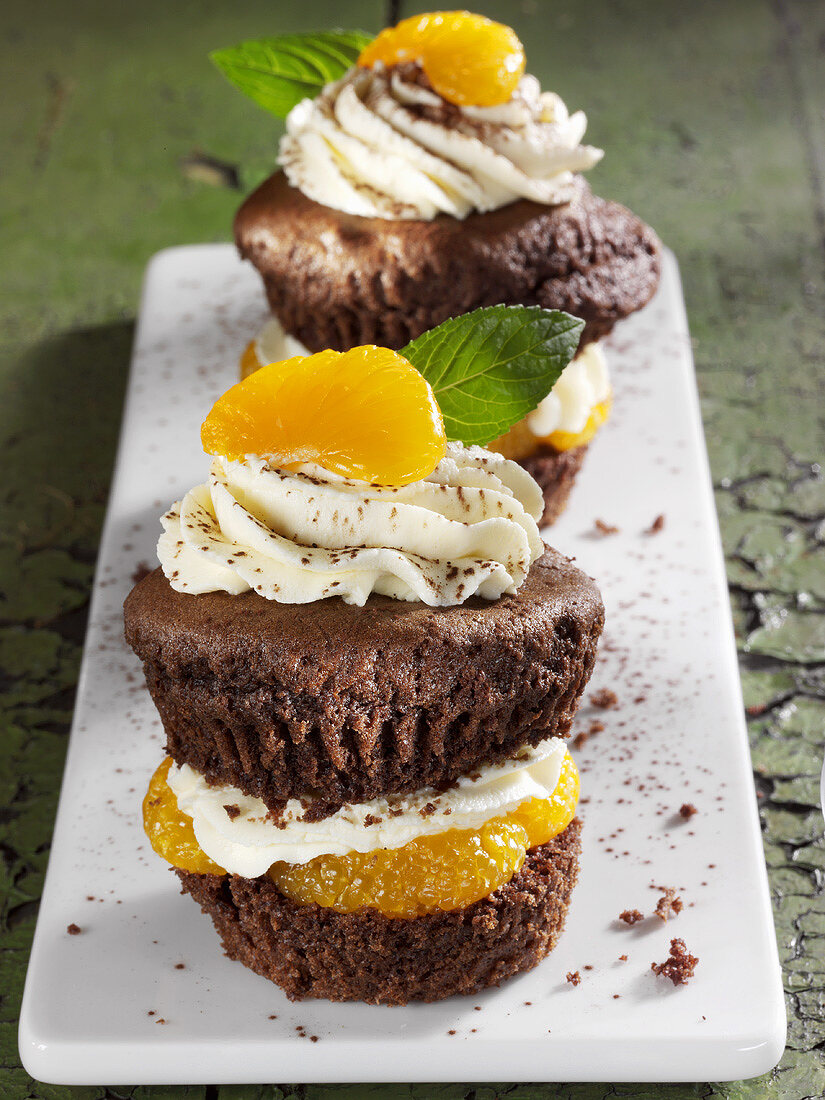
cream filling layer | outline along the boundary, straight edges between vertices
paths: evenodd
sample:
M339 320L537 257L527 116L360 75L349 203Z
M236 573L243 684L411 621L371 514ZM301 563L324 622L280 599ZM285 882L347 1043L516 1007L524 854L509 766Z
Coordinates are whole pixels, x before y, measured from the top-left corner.
M305 821L306 809L296 800L290 800L277 823L269 816L264 802L229 785L210 786L202 776L187 765L171 767L167 780L181 811L192 819L196 839L204 853L227 871L248 878L260 876L276 861L302 865L321 855L341 855L402 847L419 837L432 835L451 829L479 829L490 819L510 813L528 798L550 799L558 783L567 745L561 739L551 737L534 748L524 749L517 757L499 765L483 767L461 778L445 792L425 787L409 795L392 796L346 806L321 821Z
M315 99L303 99L288 115L278 158L290 183L318 203L351 214L367 217L431 220L442 212L461 219L472 211L491 211L523 197L546 205L570 201L573 174L591 168L604 156L600 149L580 144L588 122L582 111L570 115L559 95L542 93L537 79L525 74L510 100L501 107L456 107L414 79L415 68L406 65L388 70L378 63L373 69L355 67L334 83L327 85Z
M610 397L611 387L607 360L601 341L586 345L568 365L551 391L527 418L528 427L537 437L544 437L556 431L577 433L583 430L594 407ZM311 354L301 342L286 333L278 319L273 317L264 326L254 342L256 356L262 365L283 360L294 356Z
M239 462L214 457L208 483L194 488L163 516L157 556L173 589L194 594L217 590L237 594L251 589L269 600L297 605L338 596L345 602L362 606L373 592L401 600L420 601L430 606L457 606L475 594L489 600L515 593L545 549L536 525L542 510L542 493L530 475L515 463L483 449L450 442L445 457L428 478L402 487L379 486L344 478L309 463L296 471L270 467L264 457L248 456Z

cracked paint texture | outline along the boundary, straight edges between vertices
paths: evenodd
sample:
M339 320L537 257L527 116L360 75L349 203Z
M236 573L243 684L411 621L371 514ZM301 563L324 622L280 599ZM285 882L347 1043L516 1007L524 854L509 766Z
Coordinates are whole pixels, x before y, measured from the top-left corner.
M9 0L0 14L0 36L8 48L0 76L1 208L0 438L4 465L0 495L0 1094L10 1100L130 1097L134 1100L545 1100L819 1097L825 1094L825 847L817 787L825 734L825 403L825 123L822 115L825 8L798 0L620 4L603 0L473 4L480 11L512 23L527 45L530 69L590 116L589 138L608 152L590 179L597 192L625 201L657 229L681 261L729 579L789 1016L788 1046L776 1072L750 1083L668 1085L543 1084L73 1088L35 1084L18 1065L16 1020L47 857L82 645L89 588L113 459L141 274L150 255L164 246L226 238L238 196L270 169L279 128L210 71L206 52L249 36L342 24L378 29L385 5L374 0L307 0L301 5L199 3L197 20L188 7L151 0L138 5L107 5L98 0Z

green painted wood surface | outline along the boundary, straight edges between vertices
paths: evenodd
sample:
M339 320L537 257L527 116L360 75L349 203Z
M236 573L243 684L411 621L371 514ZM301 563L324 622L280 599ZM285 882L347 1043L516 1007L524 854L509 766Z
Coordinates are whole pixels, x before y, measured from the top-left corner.
M260 1088L118 1089L115 1095L340 1100L645 1097L815 1097L825 1093L825 895L825 849L816 787L825 727L825 485L819 469L825 449L825 247L825 5L797 0L698 0L692 4L622 0L525 0L478 5L482 11L513 23L527 45L531 71L590 115L590 139L608 154L591 176L596 191L628 203L657 228L682 265L726 551L790 1019L788 1048L777 1072L759 1081L726 1085L265 1086ZM0 684L0 1096L12 1098L99 1097L107 1090L47 1087L32 1082L17 1063L16 1018L46 861L83 636L85 612L113 457L142 269L153 252L169 245L226 238L239 195L229 174L205 167L197 158L205 153L236 168L244 190L269 170L279 128L225 84L204 59L208 49L259 34L344 24L375 30L382 24L383 4L374 0L220 3L7 1L0 15L0 433Z

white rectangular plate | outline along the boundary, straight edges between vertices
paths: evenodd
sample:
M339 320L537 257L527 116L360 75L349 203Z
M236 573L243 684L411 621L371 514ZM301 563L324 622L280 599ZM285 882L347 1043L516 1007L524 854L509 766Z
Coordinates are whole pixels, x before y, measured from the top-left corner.
M19 1023L24 1066L39 1080L66 1084L417 1081L731 1080L760 1074L776 1064L784 1046L785 1016L724 575L677 266L666 254L661 289L651 305L623 325L607 345L615 389L615 411L589 452L567 512L547 537L600 581L608 612L600 658L575 728L605 724L577 753L583 776L584 849L565 933L553 954L533 971L483 995L403 1008L288 1001L277 987L223 957L213 929L144 840L139 811L147 780L162 756L162 731L135 659L122 640L121 605L138 562L153 563L161 511L207 474L198 426L216 397L237 379L237 356L265 318L258 277L227 245L177 248L155 256L147 273L117 466L101 547L80 684L51 856ZM700 962L690 985L676 987L650 970L665 958L671 937L681 937ZM677 887L685 909L667 924L650 915L659 895L651 885ZM615 691L619 705L605 711L587 702L600 687ZM631 929L616 917L634 907L649 916ZM621 529L611 536L596 532L596 518ZM700 811L687 822L677 812L686 801ZM645 534L657 514L665 515L663 531ZM567 971L580 971L578 987L565 981Z

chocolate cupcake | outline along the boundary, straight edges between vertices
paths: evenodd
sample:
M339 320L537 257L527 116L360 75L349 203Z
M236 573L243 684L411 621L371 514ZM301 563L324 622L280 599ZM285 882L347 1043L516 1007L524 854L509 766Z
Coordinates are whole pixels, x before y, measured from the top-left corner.
M562 100L524 72L523 48L510 29L466 13L443 13L408 20L382 33L360 56L358 65L291 110L278 157L283 170L267 178L237 211L234 230L239 253L258 269L282 338L310 351L374 343L398 349L446 319L497 303L532 305L567 311L585 321L580 352L598 357L601 377L598 386L580 385L593 372L591 361L568 369L577 376L577 403L566 416L535 417L501 445L502 453L525 464L541 485L547 502L542 522L550 524L563 509L590 440L609 414L610 388L600 342L618 322L646 304L659 284L660 246L654 231L623 206L594 195L580 173L596 165L603 151L581 144L587 121L582 111L569 114ZM443 65L443 49L466 52L470 34L476 51L468 78Z
M536 523L544 502L538 485L516 464L488 451L445 440L445 427L428 383L400 356L369 347L317 362L272 364L228 392L208 417L201 437L214 454L209 482L192 490L163 517L158 569L139 582L125 601L125 635L142 662L166 732L168 757L156 772L144 803L144 823L154 849L174 866L184 889L212 919L228 955L280 985L288 995L397 1004L477 991L536 964L551 950L561 932L579 864L578 773L563 741L592 668L603 621L602 601L594 582L540 539ZM384 429L386 411L401 400L409 439ZM359 433L340 404L353 397L374 421ZM300 404L306 427L297 435L284 420L289 395ZM383 440L386 469L410 471L383 478L374 439ZM393 369L376 380L376 358Z

